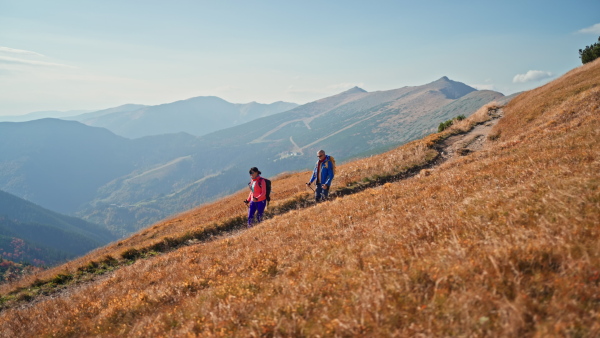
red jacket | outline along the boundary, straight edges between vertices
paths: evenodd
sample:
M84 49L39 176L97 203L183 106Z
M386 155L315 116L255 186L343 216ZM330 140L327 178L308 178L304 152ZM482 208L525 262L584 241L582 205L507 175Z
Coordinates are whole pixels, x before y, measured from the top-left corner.
M258 202L266 200L266 191L267 193L266 183L262 177L258 175L255 179L251 179L253 180L248 184L251 191L247 199L248 202L253 201L253 197L257 198Z

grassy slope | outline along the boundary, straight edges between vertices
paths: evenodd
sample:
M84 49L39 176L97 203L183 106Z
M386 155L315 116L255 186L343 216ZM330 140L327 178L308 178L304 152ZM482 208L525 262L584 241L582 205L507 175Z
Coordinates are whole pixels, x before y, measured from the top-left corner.
M554 82L521 95L504 108L505 116L496 126L492 148L444 164L425 175L371 189L325 203L284 213L238 235L184 247L122 267L109 276L80 286L70 285L68 294L52 299L44 299L30 307L14 307L4 310L0 318L1 335L125 335L132 336L201 334L226 335L413 335L540 336L555 335L596 336L600 333L600 245L599 241L600 173L600 60L575 69ZM118 259L125 249L147 247L167 236L174 238L188 231L211 227L216 221L244 214L239 202L245 191L233 196L156 225L125 240L56 269L47 271L36 278L51 278L59 272L75 275L75 269L110 254ZM378 156L345 164L339 168L338 188L368 176L391 174L425 159L439 134ZM308 173L285 176L273 183L279 201L306 196L301 187ZM32 280L0 288L3 294Z

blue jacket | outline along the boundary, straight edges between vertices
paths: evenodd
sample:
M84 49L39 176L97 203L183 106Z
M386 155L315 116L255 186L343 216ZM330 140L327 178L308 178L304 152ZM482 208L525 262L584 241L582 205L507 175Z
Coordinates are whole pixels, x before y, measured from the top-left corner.
M328 186L330 186L332 181L334 177L333 164L330 159L330 155L326 155L325 161L321 165L320 178L319 182ZM317 172L319 161L317 161L311 178L309 183L311 183L317 179Z

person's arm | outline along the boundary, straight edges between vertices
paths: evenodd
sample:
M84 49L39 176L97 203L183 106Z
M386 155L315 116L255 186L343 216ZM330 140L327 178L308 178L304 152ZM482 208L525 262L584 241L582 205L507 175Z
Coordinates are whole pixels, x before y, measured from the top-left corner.
M316 179L317 172L317 168L318 164L317 165L313 171L312 177L311 178L309 182L308 183L309 185L313 183Z

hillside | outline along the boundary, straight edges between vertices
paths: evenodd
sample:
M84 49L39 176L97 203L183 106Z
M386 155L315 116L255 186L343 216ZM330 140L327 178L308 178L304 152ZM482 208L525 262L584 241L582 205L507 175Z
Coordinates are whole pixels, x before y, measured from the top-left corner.
M98 188L116 178L127 174L139 168L169 160L181 151L186 151L185 143L179 141L176 149L170 149L165 154L149 155L160 149L165 150L164 146L158 148L140 147L147 149L140 152L136 142L117 136L105 129L89 127L77 122L54 119L42 119L20 123L0 122L0 188L13 194L55 211L63 213L71 213L77 210L84 204L95 197Z
M280 150L272 160L284 159L291 152L302 154L308 151L311 155L318 150L317 141L324 149L334 149L340 158L352 157L356 152L364 152L382 145L400 144L422 136L439 123L439 118L444 120L454 117L448 115L456 112L444 110L445 105L456 105L456 100L463 102L462 113L469 116L482 105L481 101L488 99L483 104L503 97L501 93L486 91L478 91L462 83L443 77L438 80L421 86L411 86L387 91L367 92L357 87L339 94L300 106L289 111L271 116L267 119L258 119L242 126L227 129L207 135L203 139L215 144L222 144L230 146L239 146L243 144L266 144L271 148ZM470 105L463 99L468 93L472 98L484 96L480 101ZM386 135L386 141L379 139L381 135Z
M87 112L73 116L62 118L66 120L71 120L81 122L88 122L87 125L94 125L93 121L95 121L103 116L115 114L119 114L126 113L147 107L146 105L134 104L126 104L120 106L101 110L97 111Z
M0 318L1 336L52 336L189 336L566 336L595 337L600 333L600 244L599 220L600 210L600 60L575 69L547 85L522 94L503 107L488 106L443 132L404 145L386 153L340 165L334 187L337 198L314 206L304 186L308 172L283 175L273 181L274 199L270 218L255 228L243 230L244 207L240 201L246 190L170 219L65 265L0 288L4 309ZM485 137L472 133L480 126L491 128ZM457 150L452 158L443 159L450 144ZM464 133L459 142L451 139Z
M341 163L350 159L380 153L436 130L439 123L459 115L469 116L485 103L505 98L500 92L478 91L462 83L444 77L428 84L384 91L370 92L356 88L279 113L287 103L234 105L215 97L201 97L158 106L126 105L79 116L84 121L116 117L116 125L126 127L133 115L141 114L135 123L157 122L151 116L170 119L175 123L197 128L204 126L211 119L222 119L234 124L237 115L250 119L264 113L271 115L200 137L184 133L157 135L131 139L119 136L103 128L88 126L79 122L48 119L19 123L0 123L0 189L55 211L69 214L106 227L117 236L128 235L159 220L230 194L245 186L247 167L258 166L269 177L288 171L303 170L313 165L315 151L323 147ZM228 109L232 115L221 113L194 124L188 117L198 118L200 109ZM163 128L170 124L158 122ZM212 129L219 124L209 123Z
M123 175L133 170L134 166L118 149L123 148L127 140L100 128L90 128L75 122L52 119L42 119L33 121L18 123L5 122L0 124L0 189L36 203L46 208L63 213L73 212L84 202L93 197L98 186L110 181L114 177Z
M74 213L84 207L97 196L98 189L120 177L159 166L181 156L187 155L200 145L195 137L182 133L131 140L116 135L106 129L86 126L78 122L55 119L42 119L22 123L0 122L0 189L55 211L63 213Z
M353 158L382 152L400 144L416 139L436 129L439 123L458 115L470 115L485 103L505 97L500 93L489 91L478 91L462 83L444 77L425 85L369 93L359 87L294 108L288 111L257 119L239 126L225 129L201 137L196 151L143 172L137 172L117 179L100 189L96 199L77 215L96 223L113 222L113 226L125 228L132 231L168 216L227 195L245 186L245 174L249 166L259 166L264 174L271 177L282 172L302 170L312 165L315 152L321 147L334 155L340 162ZM116 204L122 207L116 208L110 204Z
M42 265L54 265L82 255L94 249L104 245L117 238L101 227L76 218L63 215L44 209L34 204L0 190L0 256L16 261L20 261Z

